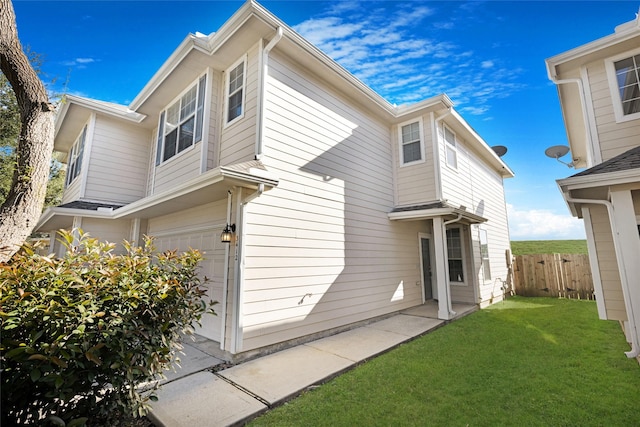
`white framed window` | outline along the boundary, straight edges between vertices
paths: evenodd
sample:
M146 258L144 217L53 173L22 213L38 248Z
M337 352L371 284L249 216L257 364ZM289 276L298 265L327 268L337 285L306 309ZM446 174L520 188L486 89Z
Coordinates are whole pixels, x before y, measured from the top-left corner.
M206 75L204 75L188 89L161 112L159 119L156 158L156 166L170 159L179 153L194 145L202 139L204 102L206 89Z
M399 130L400 152L401 166L416 163L423 162L425 158L424 153L423 127L421 119L413 122L401 124L398 129Z
M486 229L479 229L480 245L480 252L482 263L483 276L485 282L491 280L491 274L489 253L488 242L488 233Z
M615 117L617 122L640 119L640 49L639 49L607 59L605 63L612 99L613 106Z
M445 154L446 164L453 169L457 169L458 164L457 161L458 150L457 149L456 134L449 128L445 125L442 126L444 127L443 131L445 143Z
M464 263L464 251L463 246L462 231L461 227L453 227L446 230L448 264L449 276L450 282L455 283L463 284L465 280Z
M225 100L226 104L225 115L225 125L228 125L244 117L245 111L246 63L246 55L227 70L226 77L225 91L226 95Z
M65 183L65 187L69 185L80 173L82 166L87 129L87 126L85 125L77 140L74 143L71 148L69 155L66 179Z

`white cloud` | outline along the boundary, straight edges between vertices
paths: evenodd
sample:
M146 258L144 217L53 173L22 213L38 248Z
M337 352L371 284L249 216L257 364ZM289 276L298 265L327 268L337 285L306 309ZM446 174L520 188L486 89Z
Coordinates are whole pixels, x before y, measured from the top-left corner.
M572 217L568 214L559 214L547 209L543 209L521 210L508 203L507 208L509 221L510 235L512 240L551 240L574 239L585 239L584 225L582 220Z
M522 87L515 81L521 71L514 67L508 68L457 45L451 37L455 34L441 29L452 27L454 21L448 16L438 16L438 10L415 2L394 3L390 6L383 4L376 8L359 6L357 2L337 2L323 14L307 20L293 27L299 33L392 103L398 104L411 103L446 92L460 110L479 115L488 114L492 100L508 96Z
M87 65L92 63L97 62L97 60L93 58L84 57L80 57L70 60L64 61L63 60L62 65L69 67L74 67L79 69L83 69L87 67Z

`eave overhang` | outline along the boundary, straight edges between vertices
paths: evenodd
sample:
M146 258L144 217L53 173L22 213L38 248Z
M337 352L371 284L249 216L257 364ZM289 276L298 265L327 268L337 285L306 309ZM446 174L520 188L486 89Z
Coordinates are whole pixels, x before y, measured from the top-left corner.
M245 168L233 165L213 169L183 184L166 191L141 199L117 209L90 210L59 207L48 208L43 214L33 231L49 231L67 228L72 226L74 216L116 220L119 219L150 218L173 213L211 202L226 198L228 191L234 187L241 187L256 191L261 185L266 190L277 186L279 182L278 178L264 169L257 167L249 167Z
M394 208L392 212L388 213L389 220L406 221L410 221L430 219L437 217L441 217L446 220L456 220L463 223L472 224L486 223L488 219L470 212L464 207L456 207L450 206L443 202L435 202L435 203L398 207Z

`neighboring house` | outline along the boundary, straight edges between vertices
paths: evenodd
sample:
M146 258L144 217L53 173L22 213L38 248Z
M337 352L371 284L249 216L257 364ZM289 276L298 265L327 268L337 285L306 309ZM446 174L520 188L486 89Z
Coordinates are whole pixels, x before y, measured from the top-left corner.
M441 95L410 106L394 107L258 4L248 0L215 34L188 36L128 107L68 95L56 121L55 149L68 153L68 179L62 205L46 210L36 228L40 231L80 228L98 238L116 243L126 239L139 243L143 234L154 235L158 250L197 248L206 253L202 271L209 279L209 296L220 302L197 333L218 342L228 358L239 358L286 342L320 336L436 299L440 319L453 319L452 302L484 306L502 299L509 272L505 252L510 248L503 180L514 175L501 159L458 114L447 96ZM231 243L220 242L224 230L232 231ZM60 255L63 250L53 238L51 250Z
M636 358L640 352L640 245L639 231L640 215L640 18L619 26L613 34L553 57L546 61L550 79L557 84L574 166L589 168L568 178L557 181L572 214L584 219L599 316L603 319L617 320L623 323L626 336L632 347L627 356Z

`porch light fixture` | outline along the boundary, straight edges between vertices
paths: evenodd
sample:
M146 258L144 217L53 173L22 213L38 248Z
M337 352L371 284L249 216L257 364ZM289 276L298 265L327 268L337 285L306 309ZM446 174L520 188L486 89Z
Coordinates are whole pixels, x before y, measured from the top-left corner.
M236 229L236 225L235 224L229 225L228 223L223 231L222 230L221 237L221 242L226 243L230 243L234 234Z

